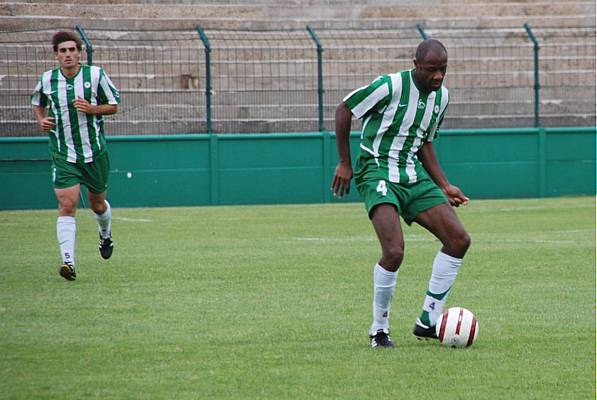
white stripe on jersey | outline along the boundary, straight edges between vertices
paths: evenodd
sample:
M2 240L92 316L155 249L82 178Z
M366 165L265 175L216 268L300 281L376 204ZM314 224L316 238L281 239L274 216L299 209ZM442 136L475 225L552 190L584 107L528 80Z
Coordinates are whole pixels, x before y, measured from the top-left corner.
M93 155L89 136L89 132L87 124L87 118L86 114L81 112L77 112L77 114L79 125L79 132L83 148L84 162L88 162L92 161L92 157ZM74 81L74 87L75 97L85 99L84 92L83 73L78 73Z
M439 113L436 119L433 127L431 127L427 140L432 142L435 138L437 130L438 125L441 117L445 111L448 104L449 97L448 94L448 89L442 86L441 91L442 89L442 95Z
M417 132L417 137L423 139L424 133L428 128L432 118L434 109L434 105L436 98L436 92L431 92L428 97L427 100L425 112L421 121L420 126Z
M119 103L113 93L114 85L108 76L104 73L100 78L99 84L100 84L107 98L109 104L115 105ZM94 68L97 72L99 76L99 67L92 68L92 75Z
M399 152L403 149L404 143L408 137L410 127L413 125L416 116L419 94L418 90L412 81L412 78L409 73L409 80L411 78L409 98L406 112L398 131L397 135L395 136L388 154L388 163L389 181L397 183L400 181L400 172L398 166L399 156Z
M421 119L420 126L415 132L416 136L413 142L411 149L407 157L405 170L409 178L409 183L415 183L417 178L415 168L415 163L413 159L414 155L418 152L421 145L424 139L424 133L427 129L431 120L433 114L434 104L436 96L436 92L431 92L428 97L426 105L425 113Z
M51 106L51 110L55 118L54 123L56 124L48 133L53 134L56 139L57 148L59 152L61 148L61 143L59 139L58 123L58 119L59 115L57 108L53 101L48 100L48 104ZM52 70L43 73L41 80L41 92L46 93L52 94L51 89L51 84ZM43 89L48 88L47 92Z
M61 73L59 73L58 85L57 89L59 102L61 109L63 132L67 148L67 161L74 163L76 162L76 153L73 140L70 119L70 114L68 106L67 91L67 84L65 79Z
M355 107L352 111L356 118L360 118L369 110L375 106L378 102L389 94L389 89L387 84L382 84L365 99ZM346 100L350 95L345 97Z
M348 99L355 93L369 86L366 86L368 85L364 86L363 86L356 89L351 92L343 98L343 102L344 102Z
M43 88L42 84L42 80L40 79L36 85L33 94L31 98L31 104L37 106L41 106L41 93Z
M372 115L371 113L363 122L363 123L361 131L361 136L360 134L361 141L363 140L364 136L364 132L366 131L366 127L369 122L370 122Z
M392 99L390 103L386 108L383 115L382 121L373 142L373 153L375 157L379 157L379 147L384 135L393 121L399 105L400 95L396 95L402 92L402 84L401 73L389 75L392 81L393 92L392 95Z
M94 69L93 65L90 69L90 82L92 86L91 88L93 93L92 94L90 102L94 105L97 105L97 94L94 89L100 86L98 85L100 75L99 72L100 72L99 68L95 67Z
M91 66L90 71L90 79L92 86L92 91L100 85L95 82L99 82L100 76L100 68ZM99 130L99 121L102 116L97 116L94 120L94 126L96 130L96 141L98 149L101 149L102 147L100 143ZM97 93L93 92L91 97L91 104L97 105ZM111 96L111 91L110 94Z

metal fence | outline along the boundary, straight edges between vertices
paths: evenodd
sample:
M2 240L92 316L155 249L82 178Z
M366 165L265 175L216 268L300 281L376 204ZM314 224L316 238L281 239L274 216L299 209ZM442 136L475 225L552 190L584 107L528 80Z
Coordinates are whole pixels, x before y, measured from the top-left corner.
M487 30L481 29L469 30L457 29L425 32L430 37L440 38L449 51L448 73L444 82L451 92L450 106L445 126L467 128L486 124L487 127L534 126L534 52L532 40L523 27L515 30Z
M596 28L568 29L540 28L535 31L540 48L539 57L540 115L542 124L546 126L553 126L558 125L558 121L565 121L566 125L595 126L596 100Z
M313 44L306 31L264 31L260 32L238 31L208 31L203 34L210 40L205 49L211 52L211 92L206 93L211 96L212 112L211 127L213 132L284 132L317 131L318 110L317 95L317 59Z
M196 32L190 31L110 31L88 30L83 35L93 45L93 64L104 68L121 92L121 104L118 112L107 125L110 133L127 134L168 134L185 132L202 132L206 131L205 99L200 85L205 81L204 56L203 48Z
M33 136L41 134L35 121L30 103L30 96L41 73L56 66L54 54L50 43L53 31L21 31L19 32L0 32L0 136Z
M155 31L79 30L87 45L81 61L102 66L120 90L122 101L118 114L109 117L106 129L108 135L163 134L186 133L303 132L333 129L334 108L347 93L372 81L376 76L412 67L415 48L423 36L441 39L448 49L449 65L445 83L451 94L451 105L444 123L444 128L481 128L502 127L595 125L595 29L486 29L454 29L428 30L420 26L412 29L378 30L326 30L260 31L175 30ZM41 72L57 67L50 43L52 31L28 31L24 32L0 32L0 136L40 136L29 103L29 96Z

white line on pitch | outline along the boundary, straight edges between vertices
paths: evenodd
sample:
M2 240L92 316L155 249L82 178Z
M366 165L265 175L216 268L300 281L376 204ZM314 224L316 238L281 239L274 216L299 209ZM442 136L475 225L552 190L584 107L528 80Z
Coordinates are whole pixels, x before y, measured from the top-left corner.
M141 218L136 218L118 217L113 217L114 220L117 220L131 222L154 222L154 220Z

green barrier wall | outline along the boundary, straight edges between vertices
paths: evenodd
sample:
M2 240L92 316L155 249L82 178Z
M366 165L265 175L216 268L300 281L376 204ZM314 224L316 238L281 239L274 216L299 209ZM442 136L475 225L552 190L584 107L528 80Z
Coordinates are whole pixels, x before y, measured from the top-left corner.
M335 201L330 195L329 188L337 160L335 138L333 134L325 132L293 134L239 134L109 137L108 141L111 163L109 198L117 207L186 206L232 204L319 203ZM470 198L515 198L595 194L595 127L585 128L534 128L481 130L444 130L435 144L440 161L451 182L460 186ZM57 207L50 180L50 166L47 137L30 138L0 138L0 209L44 209ZM359 134L354 132L350 141L353 158L358 154ZM341 201L361 201L353 185L351 193Z

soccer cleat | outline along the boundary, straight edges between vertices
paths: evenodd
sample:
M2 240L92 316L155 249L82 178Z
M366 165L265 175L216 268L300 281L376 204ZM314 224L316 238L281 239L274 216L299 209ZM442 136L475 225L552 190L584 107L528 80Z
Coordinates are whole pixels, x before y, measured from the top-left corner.
M425 325L418 319L417 319L414 326L413 333L415 337L420 340L433 339L437 339L436 331L435 326L429 327Z
M111 236L108 236L110 237L103 239L100 234L99 243L99 250L100 254L103 259L108 259L111 257L113 250L113 244Z
M372 348L379 348L377 347L386 348L393 348L394 344L389 335L389 331L380 329L373 335L369 335Z
M76 273L74 268L71 263L66 262L60 267L59 272L60 276L69 281L74 281L76 278Z

